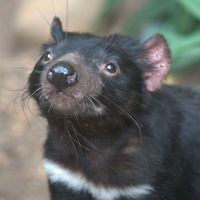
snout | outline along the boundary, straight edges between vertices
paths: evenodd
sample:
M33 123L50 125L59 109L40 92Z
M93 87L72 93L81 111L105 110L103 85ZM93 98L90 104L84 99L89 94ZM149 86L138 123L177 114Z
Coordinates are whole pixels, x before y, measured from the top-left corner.
M101 93L102 85L102 81L100 75L94 70L96 70L95 66L90 63L85 63L85 60L79 55L70 53L54 59L50 64L45 67L40 67L44 70L39 74L37 75L41 75L39 81L41 81L41 94L44 99L43 104L51 108L48 110L53 110L57 112L71 115L75 113L77 116L82 113L95 114L93 113L97 112L95 98Z
M46 77L47 81L51 83L58 91L62 91L64 89L68 87L70 87L76 84L78 80L78 75L74 68L70 63L60 62L51 67L48 71Z

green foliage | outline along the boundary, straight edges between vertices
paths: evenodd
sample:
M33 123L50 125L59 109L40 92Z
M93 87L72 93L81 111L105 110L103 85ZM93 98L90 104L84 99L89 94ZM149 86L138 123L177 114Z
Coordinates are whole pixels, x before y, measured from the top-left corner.
M109 17L111 12L117 8L121 2L123 0L107 0L104 5L102 11L100 15L95 23L94 30L99 31L99 29Z
M200 20L200 1L198 0L178 0L178 1L188 12L195 17Z
M123 26L121 32L127 35L139 35L144 39L152 35L157 32L163 34L167 39L172 50L173 64L173 72L182 72L186 70L192 70L196 67L200 67L200 0L169 0L165 1L157 0L148 0L138 12L131 16ZM98 21L98 27L101 27L107 19L111 16L113 11L123 4L124 0L107 0L101 16Z

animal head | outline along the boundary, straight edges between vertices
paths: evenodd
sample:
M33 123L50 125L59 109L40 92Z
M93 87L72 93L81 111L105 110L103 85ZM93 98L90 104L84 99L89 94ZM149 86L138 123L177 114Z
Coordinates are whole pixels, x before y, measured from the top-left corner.
M53 38L53 42L43 45L42 51L42 55L36 64L29 78L29 92L36 100L41 110L45 116L53 114L62 114L75 117L84 115L84 117L90 116L103 115L109 112L113 112L120 109L126 110L130 110L130 107L134 109L138 109L144 100L144 95L153 93L160 89L162 82L167 76L170 66L170 51L167 43L165 39L162 35L157 34L153 36L146 41L142 43L131 38L114 34L107 37L102 37L89 34L85 34L69 32L64 32L61 21L55 17L52 22L51 33Z

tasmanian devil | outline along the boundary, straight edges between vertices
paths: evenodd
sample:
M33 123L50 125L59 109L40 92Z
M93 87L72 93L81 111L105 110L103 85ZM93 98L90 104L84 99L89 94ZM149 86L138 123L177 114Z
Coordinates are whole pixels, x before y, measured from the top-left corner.
M106 37L70 32L64 32L60 20L55 17L52 23L51 32L54 42L42 46L42 56L36 64L29 78L29 94L36 100L42 115L48 122L48 136L44 148L44 164L48 177L50 192L52 200L196 200L200 199L200 95L188 89L172 86L162 85L162 81L166 78L170 67L170 50L166 41L162 35L157 34L142 43L129 37L121 36L116 34Z

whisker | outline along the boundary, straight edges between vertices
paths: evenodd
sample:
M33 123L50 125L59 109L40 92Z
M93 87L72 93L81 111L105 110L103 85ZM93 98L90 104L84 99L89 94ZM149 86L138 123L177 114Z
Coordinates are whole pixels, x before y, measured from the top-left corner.
M51 30L51 26L49 20L47 18L42 12L39 6L38 7L38 3L37 0L35 0L35 4L39 13L43 19L49 27Z
M34 68L22 67L18 67L14 69L21 70L30 70L30 71Z
M78 156L78 155L75 145L73 141L75 139L71 136L68 126L68 122L65 127L65 133L67 131L68 136L73 147L75 154L76 160L77 162Z
M30 95L28 91L29 90L25 91L22 95L20 99L21 100L20 104L21 102L21 107L23 108L27 107L30 113L34 115L34 114L31 109L30 104L30 102L32 95Z
M105 114L109 114L110 111L109 111L108 107L104 105L96 98L92 96L89 97L94 100L100 107L103 107L104 111L105 112L107 113Z
M0 88L10 92L18 92L26 90L28 88L23 87L25 88L14 89L8 88L8 87L4 85L0 85Z
M108 37L108 41L107 41L105 46L104 49L105 51L107 49L111 42L114 36L114 34L112 34Z
M49 26L50 30L52 30L51 27L51 25L48 19L47 18L42 12L39 7L37 3L37 0L35 0L35 1L38 11L48 26ZM62 41L62 36L60 33L60 38L57 38L57 41L60 42ZM54 35L56 35L55 33Z
M55 1L53 0L51 0L52 10L53 8L53 13L54 17L57 16L56 10ZM60 33L60 39L58 37L59 40L58 41L60 40L60 42L63 40L62 35L62 33Z
M30 97L32 97L38 92L43 89L40 87L38 88L34 91L34 92L30 94Z
M68 0L66 0L66 11L65 16L66 20L65 18L66 22L66 29L65 40L67 40L68 31L70 30L68 30L69 26L69 16L70 18L69 13L69 4Z
M38 70L35 70L33 71L39 74L42 74L43 71Z
M99 152L103 152L101 151L96 147L85 137L77 131L77 130L72 123L70 124L74 127L73 128L76 132L78 136L79 136L84 140L86 140L84 141L88 143L87 144L95 150Z
M15 98L20 98L20 106L27 122L28 126L32 132L34 132L32 128L31 123L29 119L28 115L26 111L26 103L29 96L29 94L28 90L26 90L21 94L20 92L20 96L19 96ZM28 104L29 111L32 113L30 108Z
M53 15L56 16L56 13L55 4L54 0L51 0L52 9L53 11Z
M28 116L24 106L20 107L22 108L22 111L26 119L28 126L32 132L34 132L32 128L31 123Z
M23 51L23 54L27 55L29 57L35 61L38 61L38 58L30 54Z
M76 143L81 147L88 151L90 151L90 149L85 146L84 145L80 143L80 141L78 137L79 133L78 132L75 128L72 123L69 123L69 126L70 124L73 130L74 135L75 134L76 139Z
M107 96L103 96L105 97L110 101L111 101L114 106L118 109L118 113L119 112L123 115L129 118L136 126L139 132L140 142L140 144L143 144L142 133L142 131L141 126L137 120L134 116L133 113L131 114L127 111L123 109L118 105L110 98ZM107 90L106 92L108 92Z
M82 93L91 105L93 106L95 115L96 115L97 120L98 118L98 113L96 111L96 106L90 97L86 94L82 92Z
M50 104L50 105L47 112L49 114L51 111L52 105L53 104L49 102Z

